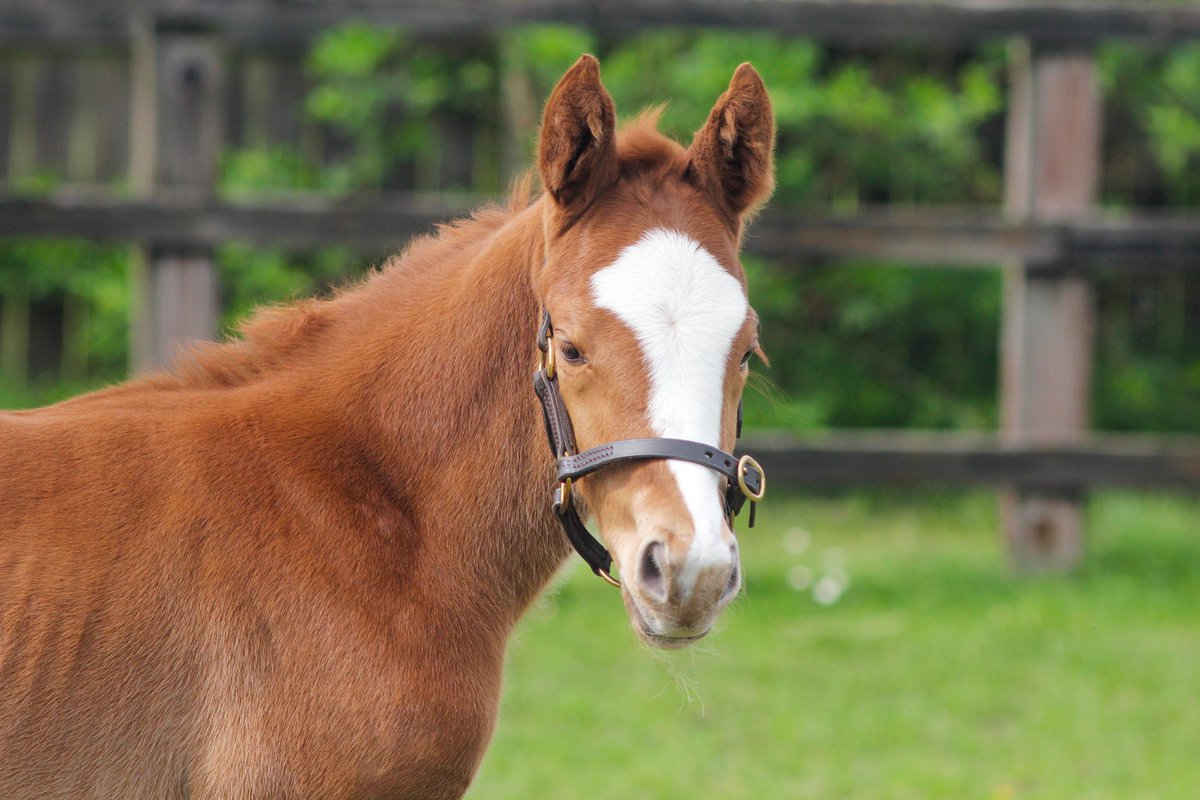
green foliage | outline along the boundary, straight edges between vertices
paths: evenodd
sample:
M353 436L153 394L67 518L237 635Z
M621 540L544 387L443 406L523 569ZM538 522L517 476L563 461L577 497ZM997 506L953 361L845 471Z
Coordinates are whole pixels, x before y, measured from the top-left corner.
M439 140L436 122L442 117L496 118L497 70L491 53L476 54L460 48L417 42L395 31L352 23L329 33L316 44L307 63L316 84L307 101L307 110L312 119L344 137L350 145L350 156L324 169L323 186L338 191L383 187L392 171L405 160L430 161L437 157Z
M65 306L64 366L76 373L69 378L77 385L90 379L102 382L119 377L124 371L127 358L130 265L127 248L98 245L83 241L59 239L0 239L0 297L8 303L18 300L29 303L47 302L67 296L76 301ZM6 363L0 370L0 384L7 384L7 392L19 403L20 376L4 377L3 370L12 368ZM35 387L35 392L48 391L45 387Z
M1134 151L1133 158L1153 169L1168 204L1183 206L1200 206L1200 44L1192 43L1163 52L1147 50L1133 45L1109 45L1100 51L1101 78L1110 99L1132 122L1135 128L1133 141L1126 147ZM1123 198L1110 190L1110 201L1122 202Z
M771 359L770 380L782 390L748 398L749 418L761 424L791 428L860 427L988 428L994 425L999 321L1000 275L994 272L911 269L865 265L807 267L793 275L747 259L752 300L762 319L763 343Z
M1196 324L1194 299L1200 292L1200 282L1195 275L1175 274L1128 276L1108 280L1101 286L1100 299L1102 325L1098 333L1100 357L1097 364L1095 386L1095 424L1108 430L1139 430L1149 418L1157 428L1172 430L1196 430L1200 414L1200 325Z
M1158 429L1200 431L1200 282L1190 275L1146 275L1114 274L1099 282L1101 305L1094 397L1094 416L1098 427L1115 430ZM1100 74L1108 105L1109 123L1104 195L1106 204L1122 207L1150 204L1200 208L1200 45L1190 44L1160 52L1128 44L1109 44L1099 51Z
M530 53L521 63L528 66L537 96L545 96L562 72L586 49L600 52L605 82L625 116L669 100L663 115L663 130L685 141L705 121L713 101L726 88L734 66L750 57L771 90L778 125L777 204L818 203L850 208L861 202L957 202L999 199L998 167L983 158L978 129L1003 109L1003 53L988 49L960 66L933 71L916 56L891 53L886 60L835 56L815 42L762 33L731 34L673 29L651 31L606 45L574 31L537 27L510 33L505 48Z
M325 293L333 286L343 282L350 276L363 271L367 265L361 257L343 248L325 248L304 256L299 256L277 249L231 244L221 248L218 259L222 288L222 328L230 332L258 306L298 299Z
M323 175L321 170L293 148L278 145L266 147L234 149L223 154L221 192L229 198L253 198L306 190L317 190L323 188Z

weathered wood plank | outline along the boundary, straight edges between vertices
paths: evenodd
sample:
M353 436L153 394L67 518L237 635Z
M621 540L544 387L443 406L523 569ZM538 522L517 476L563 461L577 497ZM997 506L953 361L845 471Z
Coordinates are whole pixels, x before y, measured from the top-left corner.
M840 216L817 212L770 210L760 215L746 234L745 245L748 250L760 255L792 262L806 263L848 260L879 260L928 265L993 267L1016 254L1038 263L1057 264L1062 260L1061 234L1054 229L1009 222L993 212L969 213L953 209L929 209L922 211L869 210L853 215Z
M268 141L275 145L299 146L301 142L301 134L305 120L304 109L308 88L306 75L302 59L296 58L279 58L275 60L272 78L272 108L268 122Z
M79 59L73 62L71 98L62 113L69 114L69 122L67 131L66 168L64 172L66 179L72 183L95 184L98 177L99 122L103 106L110 101L103 93L102 76L96 59Z
M150 247L139 291L144 302L139 314L137 329L145 338L135 343L137 356L133 364L134 372L170 364L178 355L181 348L191 341L216 338L219 307L218 281L212 253L209 249L193 251L174 246Z
M31 177L37 170L37 125L38 91L44 59L28 56L21 56L10 61L10 96L7 151L7 177L11 182Z
M1084 268L1112 267L1129 269L1148 268L1164 268L1183 271L1191 270L1200 260L1200 229L1195 229L1189 220L1178 216L1161 216L1156 218L1146 217L1077 220L1059 228L1062 237L1062 262L1055 268L1068 272L1077 264Z
M967 213L959 209L930 208L920 212L863 212L851 217L778 210L763 213L746 236L746 250L798 269L813 262L869 259L884 263L994 269L1012 258L1036 264L1042 272L1060 268L1083 272L1113 268L1200 270L1200 216L1093 217L1067 222L1013 222L993 213ZM66 236L108 241L166 241L209 246L236 241L304 250L327 245L346 245L373 253L401 248L414 234L431 232L435 224L463 215L478 202L412 193L397 193L340 200L311 194L231 202L162 192L142 199L119 198L110 193L70 190L37 200L0 194L0 236Z
M234 41L258 47L303 42L329 26L352 20L400 26L414 32L457 36L492 31L501 26L533 22L569 23L619 33L660 25L684 25L734 29L764 29L857 45L912 41L954 46L1019 35L1046 42L1089 44L1108 37L1125 37L1153 43L1166 43L1200 36L1200 8L1193 4L1157 2L1006 0L995 3L960 0L526 0L517 4L503 0L444 0L438 3L400 2L393 0L239 0L105 0L7 0L0 8L0 41L28 43L61 42L122 43L130 40L130 19L166 10L200 17L219 25Z
M1088 434L1095 323L1094 287L1085 276L1031 272L1027 261L1010 266L1005 273L1004 313L1001 343L1001 426L1004 436L1016 444L1061 445L1079 441ZM1101 125L1100 94L1093 56L1084 50L1063 50L1017 44L1011 47L1010 100L1006 149L1006 211L1016 219L1060 221L1086 216L1095 202L1099 184ZM1024 569L1070 569L1079 563L1083 552L1083 507L1077 493L1020 488L1002 497L1002 522L1013 563Z
M131 62L125 58L107 56L95 59L95 66L97 91L102 99L97 133L96 176L98 182L107 183L126 178L129 170L130 132Z
M61 193L52 199L0 199L0 235L67 236L114 242L150 241L173 242L185 245L213 246L235 241L305 250L328 245L348 245L371 253L399 249L415 234L432 232L434 224L461 216L466 209L434 197L381 198L339 202L317 197L253 204L174 196L165 191L153 199L119 199L87 193Z
M74 66L68 59L50 58L43 63L37 88L36 115L37 136L36 151L37 172L55 176L61 179L69 175L68 152L68 130L70 120Z
M738 450L753 454L767 472L769 488L842 487L869 485L1021 486L1060 494L1101 487L1200 489L1200 438L1161 439L1134 435L1096 436L1071 445L1055 446L1014 445L995 435L948 433L879 432L867 433L841 432L823 437L799 439L786 436L750 436Z
M0 57L0 186L4 183L8 176L9 132L12 121L13 102L12 87L12 60L5 57Z
M265 148L268 144L266 131L271 108L270 63L266 58L253 54L248 54L233 65L229 91L230 108L229 117L231 121L230 142L242 148Z
M213 196L225 132L226 80L225 56L218 36L202 29L171 24L146 28L138 41L138 64L152 66L154 80L139 87L144 94L138 104L140 135L153 145L153 154L139 170L144 181L146 172L152 167L152 184L202 203ZM134 371L169 365L185 342L216 336L219 306L217 274L210 246L184 243L169 235L149 238L141 283L141 304L134 319L132 349Z

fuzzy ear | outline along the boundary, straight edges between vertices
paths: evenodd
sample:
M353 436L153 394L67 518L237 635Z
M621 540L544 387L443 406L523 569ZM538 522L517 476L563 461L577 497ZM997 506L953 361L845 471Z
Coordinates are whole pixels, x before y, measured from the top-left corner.
M601 83L598 62L592 55L583 55L562 77L546 103L538 147L539 169L545 187L563 214L563 224L570 224L606 189L617 180L619 170L616 147L616 113L612 99Z
M736 218L765 201L774 189L773 151L774 141L774 122L771 104L763 80L748 61L738 67L727 90L717 101L705 125L695 134L689 153L688 174L696 184L707 191Z

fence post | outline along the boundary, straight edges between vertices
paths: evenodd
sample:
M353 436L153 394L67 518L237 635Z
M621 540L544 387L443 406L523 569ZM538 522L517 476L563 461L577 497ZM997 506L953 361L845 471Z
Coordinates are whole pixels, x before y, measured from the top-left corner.
M1050 446L1076 443L1087 436L1093 351L1095 306L1093 289L1087 278L1038 269L1038 265L1024 263L1006 267L1001 355L1001 429L1006 441L1014 444ZM1101 109L1094 60L1090 52L1049 48L1022 41L1013 44L1010 54L1010 99L1006 146L1005 199L1007 213L1019 220L1054 221L1086 215L1097 197L1100 167ZM1002 521L1014 565L1026 570L1065 570L1077 565L1083 554L1083 499L1081 493L1016 486L1002 497Z
M162 17L140 27L134 40L134 94L132 108L130 171L135 189L145 194L205 201L213 196L219 158L224 139L226 73L220 39L215 30L200 19ZM147 243L142 251L140 275L136 275L131 366L137 371L168 366L181 345L193 339L214 338L218 328L218 285L212 250L183 243L165 241Z

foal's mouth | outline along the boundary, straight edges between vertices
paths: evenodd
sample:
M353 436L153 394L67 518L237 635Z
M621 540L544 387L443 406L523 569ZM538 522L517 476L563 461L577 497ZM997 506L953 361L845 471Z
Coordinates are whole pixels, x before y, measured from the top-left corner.
M628 603L636 630L648 643L660 649L679 649L694 643L708 635L712 629L711 625L703 631L693 634L669 634L656 631L650 623L634 598L629 595Z

